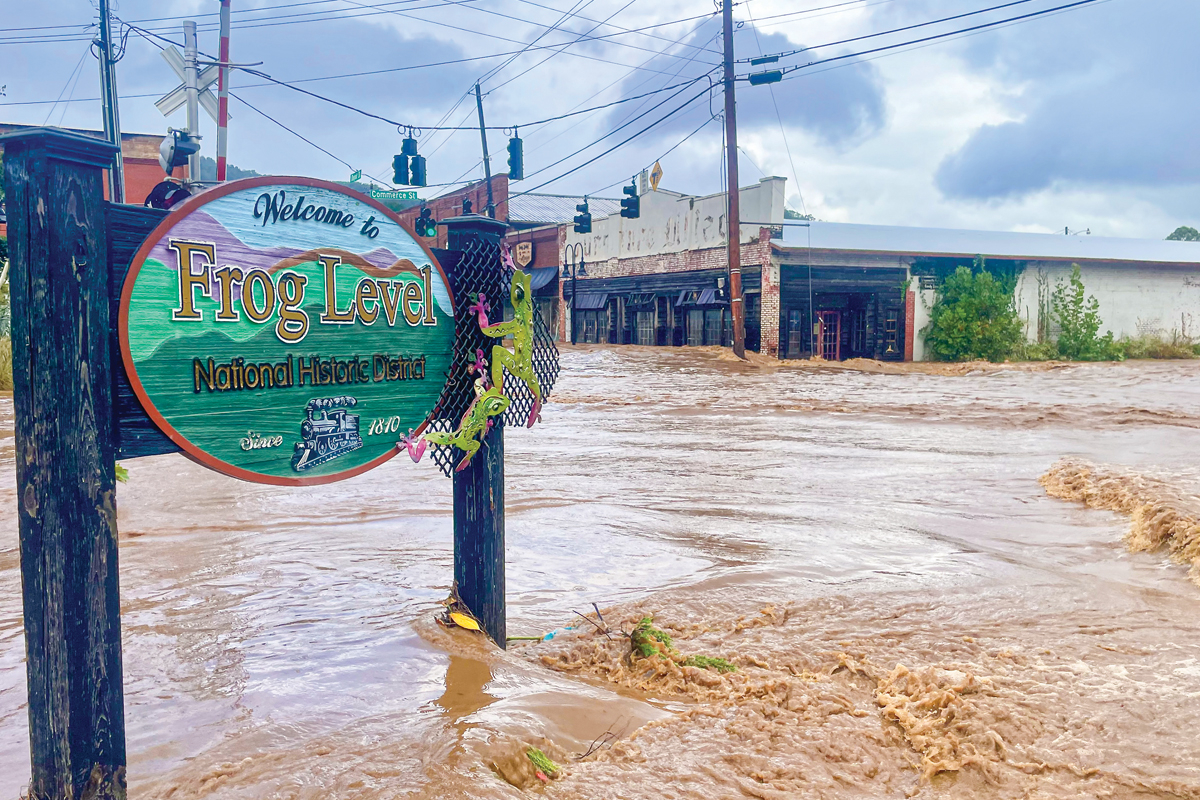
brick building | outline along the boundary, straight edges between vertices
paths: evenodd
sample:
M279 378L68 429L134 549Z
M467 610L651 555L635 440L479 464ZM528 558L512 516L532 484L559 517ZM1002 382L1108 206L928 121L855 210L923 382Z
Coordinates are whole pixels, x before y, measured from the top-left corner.
M732 317L728 300L725 195L691 196L660 189L642 193L638 219L624 219L617 214L597 219L594 209L591 234L575 234L571 225L563 227L564 246L582 245L587 277L577 279L577 297L567 281L560 293L559 336L570 341L572 324L577 341L667 346L731 344ZM746 345L750 349L776 355L779 343L779 282L773 260L772 235L780 235L784 218L784 178L769 177L740 190L742 286L745 301Z

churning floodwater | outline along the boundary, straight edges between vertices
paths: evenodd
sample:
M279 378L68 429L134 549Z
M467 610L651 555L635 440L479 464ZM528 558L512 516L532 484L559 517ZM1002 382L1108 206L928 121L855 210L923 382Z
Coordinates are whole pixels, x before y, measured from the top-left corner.
M118 500L130 796L138 798L678 798L1075 797L1200 798L1200 589L1152 536L1131 553L1124 539L1165 519L1186 562L1200 448L1200 362L991 369L857 371L810 365L744 365L710 350L582 347L563 352L563 374L539 426L507 434L508 630L512 636L558 632L550 642L519 642L503 654L466 631L445 631L434 622L452 576L450 483L432 465L399 458L360 477L328 486L296 489L238 483L173 454L132 461ZM11 403L0 404L0 797L18 797L29 778ZM650 615L681 656L631 660L627 632ZM538 746L563 768L544 786L523 753ZM722 673L681 664L694 654L727 659L738 671Z

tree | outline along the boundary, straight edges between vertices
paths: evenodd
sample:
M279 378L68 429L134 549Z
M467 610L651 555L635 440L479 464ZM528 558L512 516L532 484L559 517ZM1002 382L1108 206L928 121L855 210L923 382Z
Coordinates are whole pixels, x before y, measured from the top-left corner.
M1094 295L1086 295L1079 265L1073 263L1071 276L1066 283L1060 281L1051 295L1051 313L1061 329L1056 347L1062 357L1069 360L1096 361L1117 358L1111 331L1102 336L1098 335L1101 324L1098 308L1099 304Z
M1200 232L1195 228L1187 226L1179 226L1176 230L1166 237L1167 240L1196 242L1200 240Z
M789 208L785 208L784 213L784 218L787 220L816 221L815 215L810 214L802 214L799 212Z
M1016 350L1023 338L1023 329L1015 305L1013 288L998 280L986 270L982 259L977 259L974 267L960 266L938 286L936 299L930 313L931 322L924 330L926 345L937 360L956 361L979 359L1002 361Z

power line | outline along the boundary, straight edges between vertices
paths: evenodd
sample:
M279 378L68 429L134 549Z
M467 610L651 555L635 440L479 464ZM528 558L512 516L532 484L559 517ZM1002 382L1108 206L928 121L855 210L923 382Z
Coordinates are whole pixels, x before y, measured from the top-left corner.
M228 93L244 105L318 150L337 161L348 169L353 171L354 167L344 160L301 134L242 98L232 91ZM369 173L368 177L381 183L387 183Z
M777 119L780 131L788 158L796 188L800 201L802 213L807 214L806 206L791 151L784 125L772 84L768 84L769 92ZM750 7L751 0L747 0L747 13L750 18L756 42L761 56L764 55L759 36Z
M638 118L634 118L609 131L597 139L552 163L525 176L528 178L546 171L583 152L622 130L635 122ZM647 113L652 112L669 102L683 92L682 88L674 94L649 109ZM704 95L709 89L705 89L677 108L673 114L685 107L699 97Z
M816 60L805 64L788 67L781 70L784 75L813 66L891 50L912 45L935 41L967 33L984 30L998 26L1030 19L1049 14L1099 2L1107 2L1107 0L1077 0L1074 2L1043 10L943 33L862 51ZM736 79L740 81L749 81L749 76L743 76Z
M763 54L763 57L782 58L815 49L860 41L938 24L990 12L1001 9L1032 2L1032 0L1014 0L1006 3L985 8L893 29L807 47L800 48L773 54ZM754 60L749 58L737 59L737 63L746 63Z
M713 115L708 118L698 127L666 151L653 160L657 163L698 133L710 123L721 118L720 115ZM624 178L616 182L588 193L588 196L594 196L602 192L624 183ZM646 168L653 165L649 163Z
M571 169L532 188L510 196L510 200L514 197L530 194L538 189L562 179L608 155L624 145L670 118L681 111L693 102L706 94L707 90L694 95L682 104L640 130L586 162ZM576 152L580 152L593 145L589 145ZM538 172L545 171L548 167Z

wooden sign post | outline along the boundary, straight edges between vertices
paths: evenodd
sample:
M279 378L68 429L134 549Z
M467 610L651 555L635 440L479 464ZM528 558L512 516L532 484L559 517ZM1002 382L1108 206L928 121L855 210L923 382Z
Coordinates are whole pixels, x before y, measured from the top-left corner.
M313 485L355 476L407 450L417 460L431 443L440 467L454 478L454 581L458 595L498 646L505 647L503 411L532 426L558 373L557 350L533 308L528 277L502 258L504 223L473 215L448 220L450 250L442 252L459 270L449 281L433 252L387 207L335 184L304 178L258 178L230 183L192 198L170 214L103 201L102 170L112 162L113 145L58 129L39 128L3 137L11 268L16 463L32 771L29 800L125 800L126 786L116 508L116 459L179 451L234 478L278 485ZM464 417L490 412L467 437ZM497 387L483 387L485 350ZM502 322L504 297L513 302L513 322Z
M486 434L479 452L462 472L455 472L453 479L454 530L454 579L458 595L480 622L486 632L500 648L506 647L505 557L504 548L504 445L503 426L497 425ZM478 214L446 219L448 245L451 250L466 250L470 242L482 243L494 249L497 284L503 272L499 254L500 241L507 227L504 223ZM480 334L477 343L480 348L490 349L492 343Z
M111 162L115 147L99 140L52 129L35 129L3 137L10 254L17 488L26 645L32 777L29 792L31 800L126 797L125 750L115 491L115 439L107 233L101 173Z

